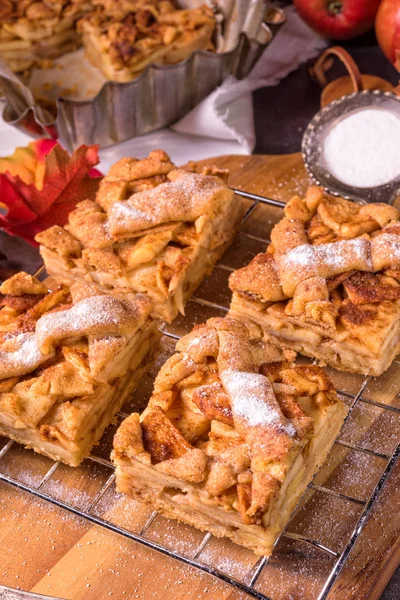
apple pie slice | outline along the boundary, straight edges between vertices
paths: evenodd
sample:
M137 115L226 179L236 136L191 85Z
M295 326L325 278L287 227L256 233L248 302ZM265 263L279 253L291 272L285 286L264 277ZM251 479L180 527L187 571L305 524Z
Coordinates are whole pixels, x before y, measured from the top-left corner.
M285 217L274 228L271 234L271 243L265 254L258 254L249 265L233 273L230 278L230 287L233 292L230 315L261 325L268 341L282 348L289 348L320 360L341 370L378 376L386 370L400 350L400 228L399 213L394 207L381 203L362 205L337 197L328 196L319 188L311 186L303 200L296 196L289 201L285 208Z
M204 5L194 9L178 9L168 0L124 0L120 3L113 0L94 0L95 9L81 19L78 26L83 34L83 43L87 57L95 66L100 68L107 79L120 82L127 82L133 79L152 63L174 64L184 60L195 51L213 49L212 38L215 27L215 20L212 10Z
M57 57L78 47L81 43L81 36L76 29L76 21L83 16L85 12L91 9L91 0L0 0L0 54L8 63L11 69L16 72L21 72L48 59Z
M149 365L151 353L159 337L155 323L149 315L150 303L146 298L138 298L135 303L120 300L104 294L86 284L79 283L70 287L59 286L50 291L46 285L28 274L21 272L4 282L0 287L0 433L40 453L76 467L89 453L124 402L130 395Z
M185 303L231 242L238 228L243 211L242 204L220 177L226 177L226 172L210 167L203 168L202 174L193 172L195 165L191 163L188 168L193 170L177 169L163 151L154 151L144 160L126 158L117 162L101 182L96 202L84 201L78 204L65 227L53 227L37 235L47 272L68 282L78 279L95 282L111 293L116 290L129 296L142 293L148 296L154 305L153 316L171 322L179 312L183 313Z
M271 554L275 541L286 525L299 499L317 470L323 463L342 426L347 410L322 369L317 366L296 366L293 362L294 353L271 346L262 341L260 327L258 338L251 337L245 324L230 318L212 318L204 325L197 326L177 343L177 352L162 367L155 381L153 394L143 414L132 413L121 425L115 436L112 458L116 466L116 478L118 490L152 506L168 517L175 518L220 537L227 537L261 555Z

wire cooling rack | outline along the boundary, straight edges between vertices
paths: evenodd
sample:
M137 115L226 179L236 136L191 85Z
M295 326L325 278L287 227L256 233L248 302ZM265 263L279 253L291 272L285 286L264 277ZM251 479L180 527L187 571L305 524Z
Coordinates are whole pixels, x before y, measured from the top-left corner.
M0 451L0 480L18 488L87 520L89 522L102 527L200 570L259 600L274 600L273 596L267 595L257 588L257 583L265 572L271 558L263 557L250 567L243 577L233 577L226 572L203 561L201 557L212 539L211 533L205 534L195 549L189 554L176 552L165 546L151 539L146 535L157 516L157 512L152 512L138 532L134 532L120 526L114 522L96 514L96 508L115 481L114 467L108 459L92 454L86 461L93 470L99 464L109 471L108 477L85 509L79 508L72 503L57 497L46 489L46 485L60 467L60 462L54 462L35 487L4 472L1 467L1 462L16 442L8 441ZM400 453L399 438L392 452L383 452L339 437L334 443L350 452L354 451L379 460L381 466L373 488L368 497L362 500L347 493L313 483L308 486L309 493L317 493L353 504L358 511L356 520L342 542L340 549L335 548L312 537L291 530L291 522L276 543L285 538L310 547L329 557L332 562L322 586L311 600L323 600L327 598L364 526L380 492ZM269 242L266 236L253 235L249 220L255 217L257 209L262 205L279 209L273 219L278 220L280 211L285 203L279 201L240 191L234 190L241 196L246 199L247 207L239 234L241 253L247 257L243 261L243 265L248 262L249 244L254 255L254 244L265 247ZM356 410L362 406L367 406L400 416L400 408L378 401L365 392L372 378L366 377L358 382L357 389L349 390L344 376L344 384L338 386L338 391L349 406L348 421ZM216 302L210 299L206 279L203 296L199 292L190 302L194 314L203 307L208 311L207 318L217 313L226 312L228 308L229 296L223 301ZM164 326L162 330L166 337L177 339L189 330L194 323L189 318L184 326ZM225 255L215 268L226 274L241 265L227 264ZM121 411L118 418L123 418L128 415ZM400 362L395 362L395 366L400 367Z

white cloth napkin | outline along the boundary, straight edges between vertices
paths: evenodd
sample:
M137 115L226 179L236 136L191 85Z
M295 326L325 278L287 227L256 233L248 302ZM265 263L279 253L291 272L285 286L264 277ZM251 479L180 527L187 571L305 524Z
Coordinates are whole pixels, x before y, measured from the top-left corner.
M153 148L164 148L176 164L184 164L188 159L197 160L213 156L228 154L249 154L253 151L255 143L255 134L251 92L262 87L274 85L304 62L319 54L326 45L326 41L313 32L299 17L292 6L286 9L287 21L257 63L247 79L240 81L229 78L187 115L172 127L147 134L100 151L101 162L99 167L104 173L119 158L126 156L145 157ZM0 154L6 156L14 151L16 146L27 145L29 137L0 121Z

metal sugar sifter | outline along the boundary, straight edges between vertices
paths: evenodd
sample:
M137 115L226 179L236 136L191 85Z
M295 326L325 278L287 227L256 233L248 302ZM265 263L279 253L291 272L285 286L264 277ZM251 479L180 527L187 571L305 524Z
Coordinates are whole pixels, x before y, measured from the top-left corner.
M333 101L318 112L310 122L304 133L302 141L302 150L303 158L307 171L316 184L320 185L330 193L363 203L382 202L393 204L400 193L400 154L391 154L389 158L394 171L388 179L375 184L364 185L358 180L355 173L353 177L340 177L327 158L327 142L334 129L356 114L371 109L397 117L398 123L398 128L400 132L400 97L394 93L380 90L366 90L360 92L356 92ZM374 169L374 164L368 164L368 156L363 157L362 152L358 157L354 156L354 172L356 173L356 160L365 160L364 169ZM375 145L373 149L385 156L389 152L383 141ZM351 170L353 157L350 156L349 167ZM343 155L347 152L343 142ZM397 132L393 128L393 136L397 136Z

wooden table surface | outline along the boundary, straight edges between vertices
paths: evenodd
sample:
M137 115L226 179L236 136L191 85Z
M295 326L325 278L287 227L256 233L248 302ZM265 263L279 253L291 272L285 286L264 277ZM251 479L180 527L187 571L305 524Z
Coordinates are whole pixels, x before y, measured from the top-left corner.
M0 487L0 537L2 549L0 584L73 600L123 598L175 600L245 600L248 596L209 576L109 531L89 523L30 495L2 483ZM400 558L398 543L400 528L400 517L397 509L400 499L400 468L399 464L387 482L361 536L353 550L344 571L331 593L330 600L345 600L378 599ZM293 193L303 193L309 181L298 153L284 156L221 157L212 162L230 167L232 186L286 201ZM300 553L297 561L289 560L289 548L283 547L259 582L260 590L271 595L276 600L311 600L316 597L331 563L312 552ZM67 501L84 507L110 474L100 467L96 473L84 466L77 470L59 466L56 481L45 484L49 493L66 495ZM0 468L18 475L30 485L36 485L53 462L15 446L0 462ZM131 500L118 497L111 488L101 507L102 514L113 521L138 531L150 514L147 508ZM189 552L197 546L202 536L194 529L158 517L150 529L150 535L158 542L172 545L180 552ZM256 556L232 544L225 544L223 554L220 545L211 542L201 557L237 576L255 564ZM22 254L20 242L2 235L0 248L10 257L2 266L7 269L19 268L21 256L30 269L38 258L35 249ZM260 211L245 228L254 232L269 229L281 216L281 209L260 206ZM382 402L393 404L397 401L398 386L394 374L377 387ZM233 245L229 255L233 263L238 259L240 241ZM347 514L343 514L343 524L351 515L350 506ZM315 505L315 511L325 511L327 507ZM339 528L338 541L340 545L342 532ZM356 380L350 376L349 385Z

